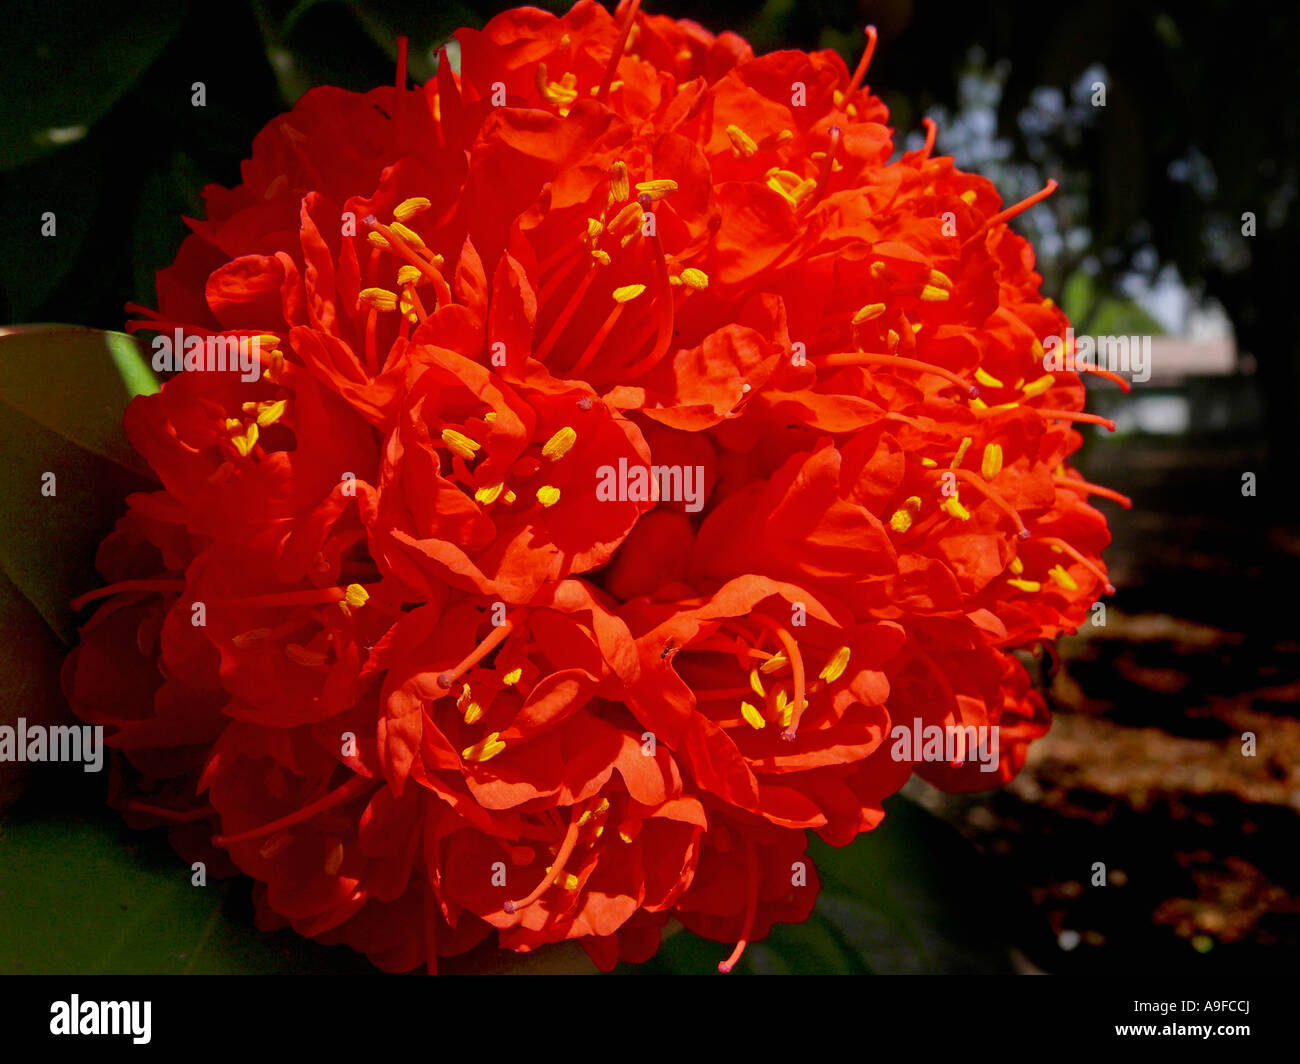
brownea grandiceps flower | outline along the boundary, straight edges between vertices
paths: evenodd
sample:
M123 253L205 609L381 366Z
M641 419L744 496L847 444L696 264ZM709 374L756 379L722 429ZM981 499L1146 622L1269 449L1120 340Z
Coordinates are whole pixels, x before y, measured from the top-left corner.
M260 923L355 947L385 970L408 970L492 940L514 952L575 938L602 968L650 957L668 920L735 947L723 970L776 922L804 920L817 898L807 832L840 847L881 822L882 804L914 771L944 789L984 789L1010 779L1047 723L1045 704L1014 651L1074 630L1104 590L1107 525L1067 458L1081 445L1086 365L1044 370L1043 344L1067 329L1007 220L1051 191L1005 209L991 184L924 148L897 156L884 108L864 83L876 33L853 71L833 52L754 54L742 39L622 6L614 15L584 0L562 18L523 8L459 35L431 83L354 93L318 87L259 134L236 189L206 188L206 213L158 281L158 310L136 307L132 329L200 348L241 343L259 355L257 374L196 363L129 407L125 430L161 485L136 496L98 556L107 583L65 669L66 690L83 719L111 727L114 801L135 825L168 824L182 854L256 879Z

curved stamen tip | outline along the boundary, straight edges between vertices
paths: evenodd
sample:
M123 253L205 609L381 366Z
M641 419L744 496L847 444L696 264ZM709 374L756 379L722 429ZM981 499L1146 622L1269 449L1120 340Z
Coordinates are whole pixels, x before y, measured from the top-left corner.
M781 738L785 743L793 742L797 736L797 731L793 728L788 728L781 733Z
M1111 595L1115 593L1116 589L1113 584L1107 582L1104 586L1104 594Z
M439 686L445 689L449 689L453 684L455 680L454 674L450 672L443 672L437 678L437 682Z
M1031 533L1028 528L1024 528L1018 533L1018 537L1022 540L1030 539Z
M649 192L643 192L638 195L637 200L638 204L644 209L649 209L654 202L654 198Z
M512 900L507 900L503 905L503 910L508 914L514 914L517 910L516 903Z
M727 961L720 961L717 967L720 974L729 974L732 970L734 966L733 964Z
M978 387L979 386L971 385L969 389L969 399L977 399L980 395L980 391Z

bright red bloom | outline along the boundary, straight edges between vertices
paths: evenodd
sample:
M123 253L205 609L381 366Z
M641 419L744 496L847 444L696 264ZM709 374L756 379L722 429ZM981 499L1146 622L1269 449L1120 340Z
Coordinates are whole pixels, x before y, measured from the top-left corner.
M137 822L170 822L178 848L258 880L259 923L361 948L381 967L401 971L467 950L489 936L510 951L576 938L602 968L651 956L669 919L737 947L811 911L819 882L806 852L808 830L839 846L880 823L883 803L915 771L943 788L976 789L1010 780L1047 724L1045 703L1012 651L1072 631L1108 584L1099 556L1109 532L1088 496L1107 493L1069 470L1086 393L1074 369L1046 370L1043 346L1068 323L1041 291L1030 248L1004 224L1040 196L1005 211L990 183L923 149L895 159L884 106L862 84L876 37L853 72L833 53L754 55L742 40L685 22L580 1L563 19L525 8L458 35L461 58L421 89L314 90L257 136L237 189L205 189L207 213L158 280L159 305L132 328L262 344L262 375L184 371L127 410L127 434L158 475L161 490L137 497L99 557L110 586L64 673L70 699L85 719L113 727L116 802Z

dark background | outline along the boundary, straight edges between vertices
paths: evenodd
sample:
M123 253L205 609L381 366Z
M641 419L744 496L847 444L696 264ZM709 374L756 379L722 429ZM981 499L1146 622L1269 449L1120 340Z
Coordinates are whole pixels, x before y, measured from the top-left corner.
M1134 497L1130 512L1102 500L1116 539L1107 556L1117 590L1104 623L1061 642L1059 670L1041 661L1057 723L1015 783L996 795L956 798L911 785L881 846L956 854L930 872L958 903L944 943L919 951L875 949L873 970L1243 972L1287 970L1300 939L1300 626L1295 622L1300 563L1294 428L1300 401L1296 332L1300 105L1300 4L1084 0L1083 4L714 0L713 4L647 3L647 9L742 33L758 50L835 47L853 67L869 22L881 39L866 81L889 105L900 145L917 146L925 115L939 121L938 150L993 178L1011 203L1056 177L1062 190L1013 224L1037 243L1045 292L1063 304L1078 333L1205 335L1207 320L1230 340L1236 359L1208 374L1169 361L1125 398L1103 382L1089 405L1122 421L1117 434L1088 434L1083 473ZM5 5L0 108L0 322L65 322L119 330L127 300L154 305L153 273L172 258L207 181L232 186L255 133L313 84L364 90L391 81L399 32L410 36L413 79L431 76L436 49L458 25L480 25L504 4L311 2L59 3ZM57 213L58 239L40 236L41 212ZM973 951L998 960L973 962L961 944L982 920ZM206 83L207 107L191 107L190 84ZM1091 887L1091 867L1105 862L1109 885ZM85 796L60 788L58 802L79 809ZM1257 756L1242 757L1242 733L1257 735ZM1257 494L1242 496L1244 472L1257 475ZM1090 103L1097 81L1106 85L1105 107ZM22 970L23 961L0 955L0 970ZM1255 215L1255 236L1242 235L1243 213Z

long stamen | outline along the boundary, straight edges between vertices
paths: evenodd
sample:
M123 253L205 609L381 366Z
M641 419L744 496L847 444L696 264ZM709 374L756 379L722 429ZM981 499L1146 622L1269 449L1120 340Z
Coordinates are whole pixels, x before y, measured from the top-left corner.
M809 202L814 203L819 201L825 194L834 165L834 158L843 138L842 130L837 126L831 126L830 131L830 142L825 155L819 175L816 190Z
M956 373L943 367L922 361L901 356L862 352L840 352L826 355L818 359L815 364L822 367L831 367L865 365L875 365L908 369L918 372L928 373L942 377L966 390L970 399L979 398L979 388Z
M625 18L619 38L615 47L610 56L601 82L595 97L599 102L604 103L612 86L619 62L622 56L640 5L640 0L632 0Z
M1054 545L1073 558L1096 576L1103 585L1104 594L1113 594L1115 589L1106 576L1094 562L1084 556L1075 548L1064 540L1058 537L1042 537L1041 541L1048 544Z
M576 846L580 831L582 817L575 812L571 816L569 824L559 850L552 864L536 887L525 898L515 901L507 900L503 905L504 912L511 914L533 903L545 893L564 872L564 867Z
M659 329L654 347L646 357L635 363L624 372L625 379L630 379L654 367L667 354L672 338L675 321L675 307L670 288L671 283L665 257L656 230L649 238L652 252L656 261L656 275L659 282L658 307L658 323Z
M1064 368L1079 373L1090 373L1107 379L1120 386L1123 392L1127 393L1131 391L1131 384L1124 378L1118 374L1100 367L1089 364L1069 364Z
M544 360L573 315L599 271L594 263L577 285L575 290L546 335L538 345L534 356L539 362Z
M742 955L752 932L757 905L758 883L758 866L756 850L751 840L746 845L746 861L747 891L745 912L741 935L729 957L718 964L718 971L723 974L730 973Z
M776 627L774 631L786 654L792 668L794 691L793 708L790 723L782 734L782 739L787 742L794 741L805 704L805 673L801 655L795 640L784 628Z
M1114 421L1099 415L1082 412L1028 407L1046 418L1083 422L1100 425L1113 432L1117 428Z
M1020 201L1016 204L986 219L963 243L963 248L982 235L991 228L1016 216L1045 199L1056 191L1058 184L1054 179L1049 179L1045 187L1041 190Z
M926 130L926 138L922 150L928 160L934 148L937 135L937 124L928 117L922 118L922 123Z
M1090 493L1099 495L1119 503L1124 509L1132 509L1132 502L1131 498L1111 489L1080 479L1065 477L1054 477L1052 482L1066 487L1081 491L1086 495Z
M448 689L466 672L484 658L510 635L518 623L518 614L507 617L503 623L495 628L477 647L452 670L440 674L437 679L439 686Z
M376 786L378 781L369 777L354 775L350 780L309 805L259 827L231 835L213 836L214 845L225 847L230 844L259 838L307 820L317 814L363 794L369 788Z
M875 50L878 34L874 25L868 25L865 29L867 44L844 95L846 105L860 86Z
M945 472L951 472L978 491L1013 520L1017 527L1019 538L1028 539L1031 534L1024 524L1017 510L1013 507L994 489L981 477L972 471L963 469L953 469ZM936 474L941 472L935 469Z
M73 600L70 605L73 610L77 610L90 601L128 591L183 592L186 588L184 580L131 580L121 581L87 593Z

